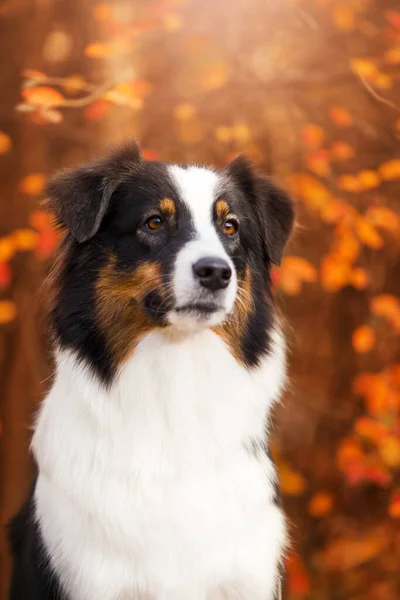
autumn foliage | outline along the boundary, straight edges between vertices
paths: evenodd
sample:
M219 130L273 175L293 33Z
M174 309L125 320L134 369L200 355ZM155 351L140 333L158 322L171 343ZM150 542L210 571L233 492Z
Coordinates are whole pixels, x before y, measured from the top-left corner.
M298 219L294 239L280 267L274 267L272 276L276 294L288 321L287 334L291 357L291 380L284 408L278 410L271 448L279 470L284 503L292 526L293 547L287 560L287 600L395 600L400 597L400 109L400 7L392 0L284 0L268 4L259 0L201 6L193 0L156 0L128 3L119 0L92 3L89 11L90 33L74 54L76 42L67 25L54 29L40 41L40 60L27 60L21 75L20 98L15 107L15 119L30 131L41 131L50 148L63 146L56 167L87 156L75 153L75 137L83 147L91 139L108 143L134 136L140 139L146 159L210 162L223 166L241 151L249 155L262 169L278 175L297 201ZM11 334L23 316L19 312L16 265L47 265L60 238L41 203L50 167L44 160L20 173L14 189L27 211L15 227L0 230L0 335ZM5 165L19 143L6 123L0 134L0 161Z

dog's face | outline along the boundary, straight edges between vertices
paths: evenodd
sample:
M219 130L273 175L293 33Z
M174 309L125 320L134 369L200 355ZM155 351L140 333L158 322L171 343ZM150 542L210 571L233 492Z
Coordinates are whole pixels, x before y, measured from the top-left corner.
M56 279L57 295L53 309L53 320L57 337L61 345L74 349L93 366L100 376L108 380L133 351L139 340L152 329L170 327L189 332L202 328L211 328L224 339L237 359L248 365L256 364L262 353L267 351L272 307L270 300L269 269L271 262L279 262L293 222L293 211L291 201L268 180L258 177L246 161L240 157L221 172L207 168L145 161L136 146L125 148L101 161L62 173L48 186L51 203L60 222L69 229L59 255Z

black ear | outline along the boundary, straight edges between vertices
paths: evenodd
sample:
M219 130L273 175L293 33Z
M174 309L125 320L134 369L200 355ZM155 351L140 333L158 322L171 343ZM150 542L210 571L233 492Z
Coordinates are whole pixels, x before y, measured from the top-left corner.
M281 262L283 251L292 230L295 216L293 203L289 195L275 184L272 179L263 177L256 173L250 162L244 156L238 156L225 168L228 174L240 188L251 204L256 217L259 223L263 246L268 259L278 266Z
M110 199L120 183L130 175L137 173L143 160L137 144L130 144L104 158L77 168L65 170L51 180L47 188L49 208L54 211L59 222L69 229L71 233L79 243L86 241L95 235L99 228L109 205Z

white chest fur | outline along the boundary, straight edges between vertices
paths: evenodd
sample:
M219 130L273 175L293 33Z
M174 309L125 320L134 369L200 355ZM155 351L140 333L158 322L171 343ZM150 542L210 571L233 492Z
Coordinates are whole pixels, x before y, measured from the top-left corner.
M38 520L55 569L72 600L232 600L271 600L276 583L277 563L283 551L285 528L282 514L272 501L274 468L266 457L256 459L245 447L251 439L262 437L272 402L279 396L284 378L284 351L280 336L276 333L273 351L261 367L250 373L236 362L218 336L209 330L177 338L166 332L150 334L144 338L112 387L106 391L70 353L58 353L56 382L42 405L33 441L33 448L40 470L35 496Z

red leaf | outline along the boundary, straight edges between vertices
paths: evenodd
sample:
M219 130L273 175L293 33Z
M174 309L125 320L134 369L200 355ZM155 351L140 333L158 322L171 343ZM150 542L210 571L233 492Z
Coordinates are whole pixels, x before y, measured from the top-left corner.
M151 161L158 160L160 156L159 155L158 151L148 148L145 148L141 149L142 156L147 160Z
M398 11L392 10L388 10L383 12L387 21L396 28L400 30L400 12Z
M10 265L6 262L0 262L0 287L5 287L9 285L11 280L11 270Z

